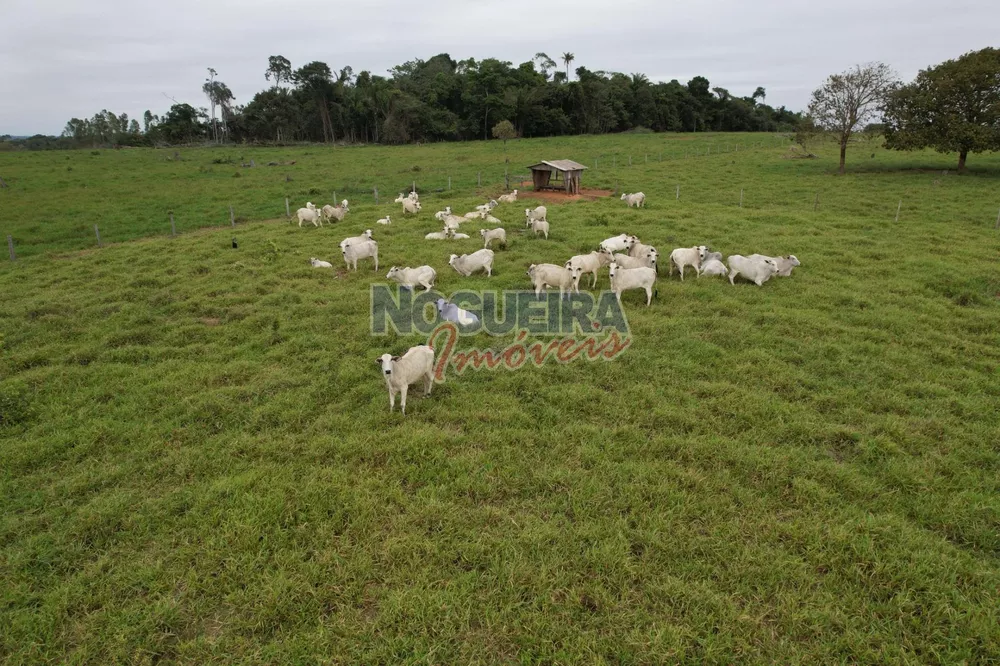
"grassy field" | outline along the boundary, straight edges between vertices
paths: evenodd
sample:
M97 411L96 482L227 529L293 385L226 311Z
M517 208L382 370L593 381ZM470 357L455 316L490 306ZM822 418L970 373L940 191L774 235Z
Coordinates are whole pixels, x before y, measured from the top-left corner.
M787 145L767 135L632 135L514 142L508 146L514 171L538 159L567 157L592 165L584 185L646 192L648 208L628 211L616 198L549 206L551 240L534 239L522 229L523 205L500 208L511 246L497 253L495 277L462 278L446 264L449 252L476 250L477 239L448 244L423 240L444 204L462 212L500 190L503 154L498 143L381 148L209 149L119 151L0 154L0 232L14 236L21 259L0 262L0 657L4 664L69 663L353 664L358 663L988 663L1000 660L1000 274L997 270L1000 156L975 157L972 175L942 174L955 160L935 153L895 154L863 145L849 153L850 175L836 178L834 149L820 149L821 160L783 160ZM615 361L453 374L426 399L411 395L407 417L391 413L373 358L424 342L418 336L370 336L367 291L394 264L436 266L439 290L527 288L526 264L565 259L623 231L661 249L704 243L729 253L797 254L803 266L763 286L660 276L658 297L647 310L636 291L624 298L635 342ZM376 230L383 269L344 273L337 244L399 208L391 198L414 179L422 190L423 214ZM353 201L343 224L301 229L284 221L284 201L328 203L334 189ZM511 340L479 337L462 346L503 346ZM336 271L310 269L309 256L331 260ZM247 222L228 228L229 204ZM96 248L92 225L99 224L106 247ZM169 238L170 209L181 233ZM365 193L378 185L382 206Z

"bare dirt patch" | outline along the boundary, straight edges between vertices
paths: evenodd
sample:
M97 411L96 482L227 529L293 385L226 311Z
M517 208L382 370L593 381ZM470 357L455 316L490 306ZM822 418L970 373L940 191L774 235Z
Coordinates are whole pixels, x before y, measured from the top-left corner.
M549 203L561 203L579 201L593 201L603 197L612 196L613 192L610 190L594 189L588 189L582 188L580 194L572 195L568 195L562 192L556 191L545 190L538 192L530 190L519 190L518 194L518 198L533 199ZM533 184L529 181L519 183L518 187L529 187Z

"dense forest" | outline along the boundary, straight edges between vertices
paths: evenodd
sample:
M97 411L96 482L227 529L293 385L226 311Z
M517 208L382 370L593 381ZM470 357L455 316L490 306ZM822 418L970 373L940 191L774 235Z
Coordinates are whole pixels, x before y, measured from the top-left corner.
M141 121L105 110L88 119L72 118L60 138L36 137L20 141L27 149L107 145L158 145L206 141L229 142L295 142L399 143L486 139L495 124L508 119L520 137L610 133L637 130L690 132L703 131L777 131L794 129L800 118L799 113L766 105L766 91L760 86L750 97L738 97L698 75L685 84L676 81L653 83L644 75L589 70L583 66L571 71L573 53L562 54L560 64L543 52L517 66L495 59L454 61L447 53L395 66L386 78L364 71L355 75L350 66L336 71L318 60L296 68L283 56L271 56L262 75L268 85L244 105L237 105L231 91L212 68L202 88L207 104L205 108L177 102L162 117L147 110Z

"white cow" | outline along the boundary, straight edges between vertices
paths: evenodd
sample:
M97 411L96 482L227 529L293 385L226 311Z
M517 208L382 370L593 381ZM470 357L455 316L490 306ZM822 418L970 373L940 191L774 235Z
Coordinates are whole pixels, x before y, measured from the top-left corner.
M407 393L409 385L424 381L424 396L429 396L433 385L434 361L434 351L430 346L422 345L410 348L402 357L383 354L376 362L382 373L389 393L390 405L390 413L394 409L396 393L400 393L402 412L405 417Z

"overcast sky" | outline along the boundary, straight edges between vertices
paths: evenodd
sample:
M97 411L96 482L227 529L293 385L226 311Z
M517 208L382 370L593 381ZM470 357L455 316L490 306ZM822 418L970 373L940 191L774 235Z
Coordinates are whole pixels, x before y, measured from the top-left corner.
M715 0L531 0L423 0L419 2L302 0L86 0L0 0L0 135L59 134L70 117L89 117L104 108L139 119L146 108L163 115L174 99L197 106L209 105L200 90L208 67L214 67L242 105L267 84L263 75L269 54L283 54L295 67L321 59L336 70L346 65L384 75L392 65L445 52L457 59L495 57L517 64L543 50L555 59L566 50L576 55L572 68L644 73L652 80L687 80L698 74L738 96L749 95L758 84L767 90L767 103L799 110L806 106L811 91L828 75L862 61L881 60L893 66L907 81L920 69L974 49L1000 45L1000 0L842 0L838 2Z

